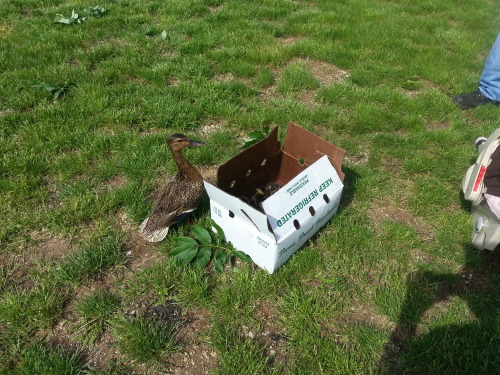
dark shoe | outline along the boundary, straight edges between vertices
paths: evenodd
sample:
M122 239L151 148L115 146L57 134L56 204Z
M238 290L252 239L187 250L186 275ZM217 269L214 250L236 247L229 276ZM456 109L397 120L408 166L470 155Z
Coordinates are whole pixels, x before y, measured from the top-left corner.
M452 100L456 105L463 109L469 109L478 107L478 106L490 103L497 105L499 104L484 96L479 90L477 90L471 93L460 94L454 97Z

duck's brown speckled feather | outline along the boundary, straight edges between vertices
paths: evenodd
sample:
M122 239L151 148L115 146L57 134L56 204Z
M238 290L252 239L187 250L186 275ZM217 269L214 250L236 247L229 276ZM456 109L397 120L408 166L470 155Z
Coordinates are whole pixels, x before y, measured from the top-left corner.
M140 227L141 234L150 242L157 242L163 240L168 233L169 227L183 219L185 214L196 209L204 192L204 188L203 179L200 173L185 159L180 150L172 152L179 169L175 176L164 185L152 209L148 218L144 220Z

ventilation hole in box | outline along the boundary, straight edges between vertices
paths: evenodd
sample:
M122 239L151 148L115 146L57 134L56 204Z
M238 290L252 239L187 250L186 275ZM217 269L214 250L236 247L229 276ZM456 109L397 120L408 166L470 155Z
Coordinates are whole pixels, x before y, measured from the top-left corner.
M312 217L313 216L314 216L316 212L315 211L314 207L312 206L309 207L309 211Z
M264 166L266 164L267 160L267 159L264 158L261 164L261 166Z
M246 176L246 177L251 176L249 175L253 172L252 171L250 168L248 171L247 169Z
M294 225L297 230L300 229L300 224L298 220L296 218L293 222Z
M329 197L325 194L324 193L323 198L327 204L328 202L329 204L330 200Z
M304 165L305 161L306 160L302 157L299 157L298 161L300 165Z
M232 211L229 211L229 216L232 218L234 218L235 215L234 214Z
M234 188L234 187L236 183L236 182L234 179L230 184L230 186L229 186L231 189Z

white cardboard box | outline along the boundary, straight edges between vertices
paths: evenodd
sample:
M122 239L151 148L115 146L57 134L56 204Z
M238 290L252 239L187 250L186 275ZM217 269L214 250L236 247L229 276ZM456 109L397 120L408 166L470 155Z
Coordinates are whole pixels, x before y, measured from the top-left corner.
M248 254L258 266L272 273L282 265L315 233L337 212L343 187L343 175L341 166L346 152L295 124L289 123L283 149L277 139L277 127L272 131L269 136L235 156L218 169L218 180L217 187L205 181L206 190L210 199L211 217L224 231L227 241L232 243L235 248ZM269 183L276 183L283 187L262 202L263 213L246 202L260 187Z

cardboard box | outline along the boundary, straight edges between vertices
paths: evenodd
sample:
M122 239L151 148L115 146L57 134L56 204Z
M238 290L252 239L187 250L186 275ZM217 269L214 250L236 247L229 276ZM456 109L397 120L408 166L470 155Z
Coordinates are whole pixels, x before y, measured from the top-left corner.
M210 199L211 217L224 231L226 238L235 248L248 254L257 265L272 274L337 212L342 192L344 175L341 170L345 151L291 122L288 127L283 149L278 140L278 128L273 129L269 136L241 152L219 167L217 187L205 181L206 190ZM264 200L261 204L264 212L247 203L250 197L255 196L257 189L262 189L268 182L282 186L279 190Z

